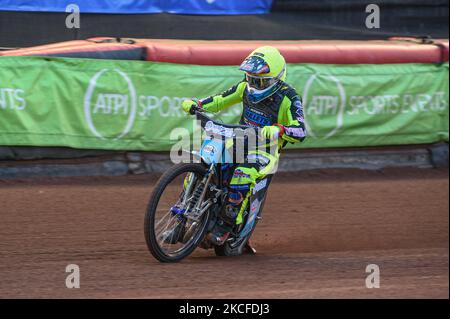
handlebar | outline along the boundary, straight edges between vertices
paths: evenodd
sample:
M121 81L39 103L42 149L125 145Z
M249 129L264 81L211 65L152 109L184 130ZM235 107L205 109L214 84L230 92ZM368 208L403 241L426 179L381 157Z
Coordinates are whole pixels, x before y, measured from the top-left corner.
M192 115L196 115L197 112L203 112L203 109L195 105L192 105L189 112Z
M206 131L211 131L212 133L230 138L247 138L250 136L258 138L260 140L267 140L261 136L261 128L257 127L242 125L225 124L214 120L203 113L201 108L194 107L192 108L196 108L195 113L196 117L201 123L201 127Z

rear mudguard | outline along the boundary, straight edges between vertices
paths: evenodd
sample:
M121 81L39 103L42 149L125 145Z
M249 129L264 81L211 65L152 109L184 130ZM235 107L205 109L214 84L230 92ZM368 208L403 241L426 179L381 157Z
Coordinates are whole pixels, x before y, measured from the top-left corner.
M245 225L240 232L239 237L241 239L247 236L251 232L254 227L257 218L261 218L261 216L267 193L268 187L272 179L272 175L269 175L259 180L251 190L252 194L251 192L249 203L248 212L249 210L248 216L245 220Z

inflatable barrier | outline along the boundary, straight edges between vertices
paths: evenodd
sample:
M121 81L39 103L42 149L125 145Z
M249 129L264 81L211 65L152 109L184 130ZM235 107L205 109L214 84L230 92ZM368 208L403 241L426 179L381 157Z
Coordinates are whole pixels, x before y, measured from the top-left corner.
M146 53L147 49L143 46L134 44L115 42L117 41L107 41L100 43L87 40L76 40L74 41L70 41L21 49L2 52L0 52L0 55L27 56L49 56L64 57L85 58L123 60L146 60Z
M440 63L448 61L449 57L448 49L449 45L448 40L419 40L411 38L395 38L384 41L325 41L321 40L307 41L256 41L228 40L214 41L180 40L136 39L92 38L84 41L72 41L23 49L1 52L2 55L52 56L136 60L144 59L150 61L165 62L183 64L210 65L239 65L244 58L255 48L262 45L272 45L278 48L285 57L288 63L350 64L384 64L407 63Z
M276 47L282 52L288 63L350 64L376 64L399 63L431 63L448 61L448 42L439 42L439 44L422 44L406 41L280 41L215 41L152 40L140 42L147 47L147 60L175 63L209 65L238 65L255 48L262 45L271 45Z

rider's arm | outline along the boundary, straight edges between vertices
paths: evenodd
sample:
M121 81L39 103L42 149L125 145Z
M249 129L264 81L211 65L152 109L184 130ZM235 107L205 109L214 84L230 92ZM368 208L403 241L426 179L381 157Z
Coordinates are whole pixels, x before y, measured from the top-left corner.
M303 108L301 99L296 93L289 96L285 96L282 102L278 116L278 123L280 124L281 134L281 138L288 142L294 143L303 141L307 135L304 120Z
M205 111L210 112L218 112L223 109L233 105L241 102L243 98L243 93L246 86L246 82L241 82L222 93L217 95L207 97L203 99L199 100L201 106Z

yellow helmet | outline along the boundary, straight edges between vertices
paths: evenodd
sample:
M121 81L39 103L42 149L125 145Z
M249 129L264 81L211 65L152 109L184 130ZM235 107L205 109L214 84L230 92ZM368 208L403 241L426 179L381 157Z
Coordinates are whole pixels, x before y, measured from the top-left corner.
M265 46L255 49L242 63L239 69L246 72L246 80L250 99L256 103L275 93L281 86L281 81L284 81L286 77L286 63L284 58L276 48L269 46Z

